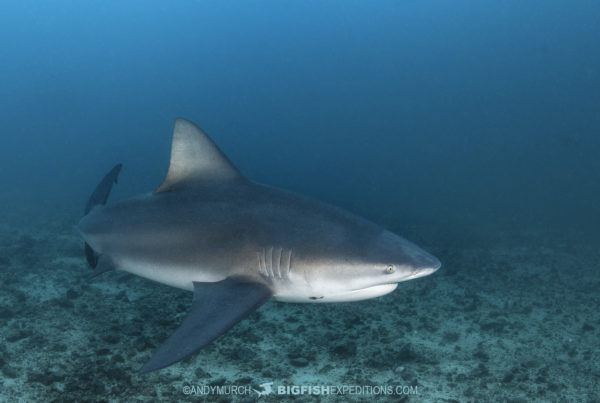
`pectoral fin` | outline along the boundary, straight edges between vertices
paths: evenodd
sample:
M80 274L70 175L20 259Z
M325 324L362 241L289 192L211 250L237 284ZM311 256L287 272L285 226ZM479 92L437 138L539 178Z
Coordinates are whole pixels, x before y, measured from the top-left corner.
M181 325L157 351L154 356L139 370L143 373L152 371L169 366L191 355L210 343L247 316L265 302L272 296L272 292L266 285L238 277L232 277L221 281L212 283L206 283L194 282L194 296L191 308Z

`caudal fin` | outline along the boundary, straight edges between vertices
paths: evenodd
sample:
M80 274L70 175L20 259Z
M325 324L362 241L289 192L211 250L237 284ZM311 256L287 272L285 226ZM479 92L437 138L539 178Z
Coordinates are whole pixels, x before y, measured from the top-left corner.
M92 194L89 199L84 211L84 215L86 215L97 205L105 205L108 199L113 183L118 183L118 175L123 165L119 163L115 166L108 172L97 186Z
M83 214L86 215L97 205L105 205L108 199L113 184L118 183L118 175L123 165L119 163L110 170L99 183L90 197L87 203ZM98 261L98 255L86 242L85 247L85 253L88 264L93 268L97 267Z

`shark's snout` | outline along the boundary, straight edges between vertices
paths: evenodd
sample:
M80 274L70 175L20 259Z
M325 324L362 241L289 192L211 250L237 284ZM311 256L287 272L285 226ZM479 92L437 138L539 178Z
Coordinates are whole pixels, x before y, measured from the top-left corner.
M382 254L390 256L390 260L399 266L409 267L412 271L411 278L421 277L432 273L436 271L441 267L441 263L437 258L413 243L389 231L384 231L379 241L383 251Z
M427 276L437 271L441 266L441 262L434 256L423 250L419 248L414 250L413 261L413 271L410 276L410 279L414 279L422 277Z
M432 273L438 270L441 266L441 262L434 256L426 252L421 250L422 254L419 258L418 271L426 273L422 275L427 275Z
M415 270L413 276L412 274L411 279L413 279L423 277L431 274L437 271L441 266L441 262L438 260L434 258L437 262L434 266L433 262L430 267L426 267L418 269Z

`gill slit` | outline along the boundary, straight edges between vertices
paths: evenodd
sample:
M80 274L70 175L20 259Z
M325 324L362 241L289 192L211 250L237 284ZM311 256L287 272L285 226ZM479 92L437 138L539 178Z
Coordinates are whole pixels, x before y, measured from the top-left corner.
M261 248L260 252L256 252L259 272L267 278L278 279L288 279L293 270L293 249L286 249L282 247L272 247Z
M267 274L266 271L263 266L264 256L263 258L264 253L264 249L260 249L262 250L259 252L257 252L258 260L259 272L262 273Z
M268 258L268 262L269 262L268 266L270 273L271 277L273 278L275 277L273 267L273 247L269 247L269 251L268 254L269 254Z
M277 270L278 278L280 279L282 278L281 269L281 259L283 252L283 248L278 248L279 257L276 260L277 266Z

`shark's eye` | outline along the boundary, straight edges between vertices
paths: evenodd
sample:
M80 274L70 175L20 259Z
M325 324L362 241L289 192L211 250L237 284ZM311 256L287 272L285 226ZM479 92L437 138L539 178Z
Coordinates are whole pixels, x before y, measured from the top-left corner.
M395 267L392 265L387 265L386 268L386 273L390 274L395 272Z

